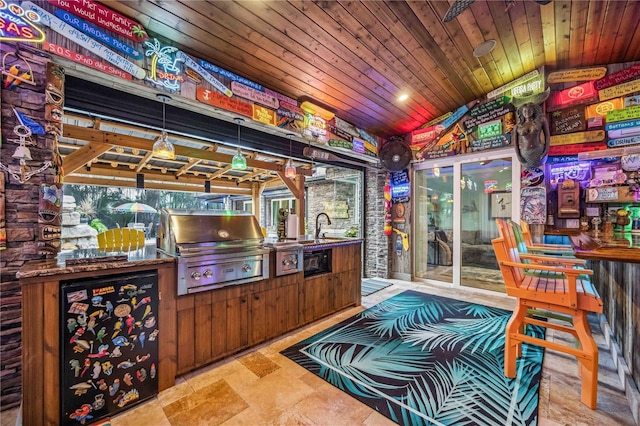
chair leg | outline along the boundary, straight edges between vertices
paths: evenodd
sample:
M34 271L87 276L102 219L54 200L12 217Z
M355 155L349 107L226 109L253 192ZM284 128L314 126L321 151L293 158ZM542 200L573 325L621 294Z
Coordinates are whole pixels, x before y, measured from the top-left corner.
M522 343L518 338L514 337L520 334L523 326L523 322L527 312L527 307L518 302L516 308L507 324L505 334L505 349L504 366L505 376L511 378L515 378L516 374L516 360L522 355Z
M598 364L598 348L591 334L591 330L587 320L587 312L581 311L574 316L574 324L581 346L584 356L579 358L579 370L582 382L581 391L581 401L591 409L597 409Z

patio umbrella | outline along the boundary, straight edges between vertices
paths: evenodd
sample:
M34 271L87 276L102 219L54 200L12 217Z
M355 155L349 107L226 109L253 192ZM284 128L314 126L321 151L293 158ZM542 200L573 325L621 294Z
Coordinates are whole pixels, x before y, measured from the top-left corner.
M134 222L138 223L137 222L137 213L156 213L157 211L156 209L146 204L142 203L133 202L131 203L125 203L113 208L113 212L135 213L135 217Z

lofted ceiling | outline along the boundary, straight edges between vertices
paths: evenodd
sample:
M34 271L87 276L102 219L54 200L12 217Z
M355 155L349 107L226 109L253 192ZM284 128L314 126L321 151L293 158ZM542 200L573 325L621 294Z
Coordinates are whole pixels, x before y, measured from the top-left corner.
M404 134L432 119L453 110L543 65L551 70L636 61L640 59L640 0L554 1L544 5L532 0L476 1L450 22L443 23L443 18L454 1L295 1L273 0L239 1L178 1L138 0L108 2L109 7L138 21L155 35L170 39L186 52L296 99L306 96L334 111L337 116L381 137ZM474 48L491 38L497 42L491 53L478 57L473 55ZM400 93L409 93L409 99L403 103L396 101Z

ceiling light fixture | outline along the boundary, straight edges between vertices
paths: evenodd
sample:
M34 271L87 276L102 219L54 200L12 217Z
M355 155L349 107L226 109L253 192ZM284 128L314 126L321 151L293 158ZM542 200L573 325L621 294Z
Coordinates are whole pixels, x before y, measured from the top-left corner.
M404 93L400 95L399 94L398 100L399 102L403 102L407 100L409 97L409 95L405 93Z
M479 44L473 51L473 56L477 58L479 58L488 54L492 52L494 49L496 45L496 40L494 39L489 39Z
M238 145L236 154L232 157L232 170L245 170L247 167L246 158L242 153L240 147L240 125L244 120L241 118L235 118L234 121L237 125L237 141Z
M152 151L152 155L159 158L164 159L176 159L175 149L173 145L167 138L167 134L165 130L165 112L166 102L170 102L172 100L171 97L165 94L157 94L156 98L161 101L163 106L162 109L163 113L162 122L162 132L153 145Z
M284 173L286 178L293 179L297 176L296 168L293 166L291 156L292 158L292 140L293 134L286 134L289 139L289 146L290 150L289 154L289 158L286 164L285 171Z

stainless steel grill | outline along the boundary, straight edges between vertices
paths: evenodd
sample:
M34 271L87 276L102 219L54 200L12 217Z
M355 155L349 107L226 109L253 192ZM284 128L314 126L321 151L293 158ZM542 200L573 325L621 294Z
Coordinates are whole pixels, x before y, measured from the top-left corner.
M265 279L269 277L269 248L264 248L262 231L255 217L250 214L236 213L232 214L209 211L162 209L160 213L160 223L158 231L158 250L177 258L177 294L181 295Z

